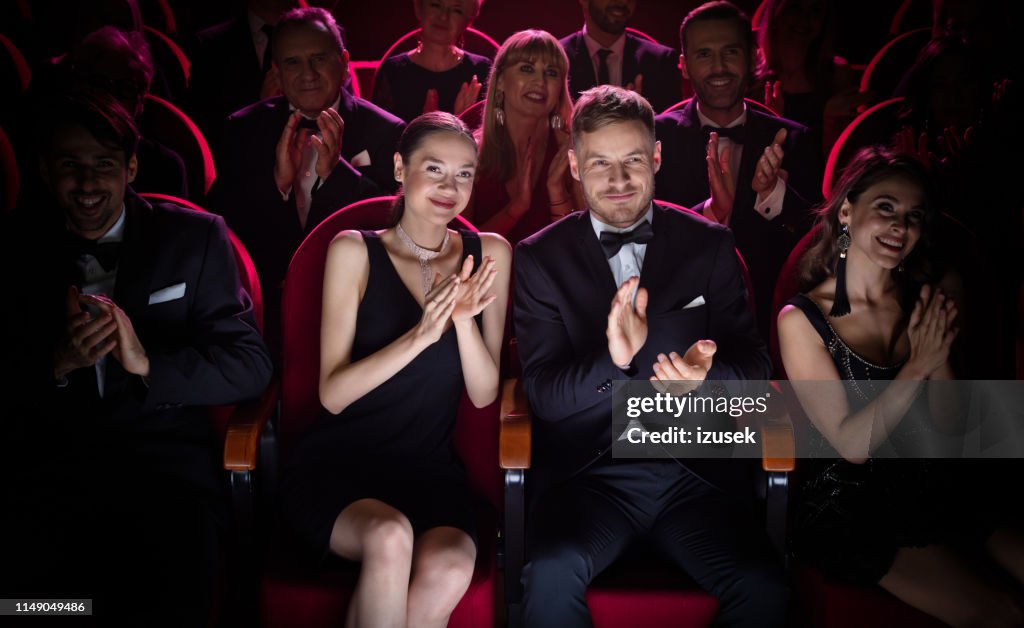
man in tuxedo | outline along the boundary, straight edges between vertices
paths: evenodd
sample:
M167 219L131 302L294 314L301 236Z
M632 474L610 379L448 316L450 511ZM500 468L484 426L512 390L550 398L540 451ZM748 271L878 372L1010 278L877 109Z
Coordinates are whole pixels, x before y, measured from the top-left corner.
M341 88L348 71L348 55L333 17L322 8L308 8L289 11L279 21L272 40L276 70L284 95L261 101L228 117L219 175L210 192L212 209L223 215L252 256L267 296L265 317L268 343L276 354L281 285L292 255L307 233L335 211L357 200L393 193L397 186L393 176L393 155L404 125L400 119Z
M655 173L662 164L660 147L654 137L654 112L643 97L618 87L602 86L583 92L573 112L570 172L581 183L589 210L572 214L519 244L515 261L515 328L522 361L524 386L534 413L534 459L524 582L525 624L531 626L591 626L584 595L587 584L638 539L644 538L719 599L722 625L780 626L787 599L782 573L742 491L736 489L749 468L740 461L612 458L612 380L690 381L768 378L770 366L765 346L756 333L730 231L697 216L653 204Z
M663 148L663 165L657 178L658 198L701 211L705 217L730 227L735 235L737 246L749 269L754 288L758 328L765 338L771 323L771 301L776 278L788 254L813 222L812 207L820 201L822 170L818 151L807 127L763 112L743 101L755 66L756 53L749 18L730 2L718 1L704 4L687 15L680 26L682 73L691 83L696 95L685 107L656 117L656 134Z
M583 91L593 86L605 84L624 86L644 95L656 111L662 111L681 100L681 82L678 70L678 57L673 49L625 31L636 8L636 0L579 0L584 12L585 28L560 40L569 60L569 86L574 99Z
M227 515L223 477L207 407L257 398L270 380L273 365L255 326L250 299L240 285L227 230L219 217L165 204L148 204L127 186L135 178L137 133L129 114L114 100L87 101L54 100L44 115L49 127L39 133L41 170L50 194L4 217L0 263L10 270L6 288L13 297L2 310L0 385L6 408L0 421L0 480L13 506L0 511L0 541L5 564L0 573L0 595L6 598L93 599L93 613L103 625L206 625L218 582L219 540Z

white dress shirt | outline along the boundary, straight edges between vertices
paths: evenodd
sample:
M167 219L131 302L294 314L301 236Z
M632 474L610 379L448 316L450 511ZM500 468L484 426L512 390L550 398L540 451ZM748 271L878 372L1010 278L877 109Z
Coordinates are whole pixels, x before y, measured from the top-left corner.
M298 191L296 197L296 209L301 228L305 230L308 214L311 204L311 198L313 191L319 187L320 180L316 173L316 168L318 153L309 137L314 134L318 137L322 137L322 133L318 130L308 137L302 152L302 162L295 182L298 186ZM287 201L291 193L290 189L281 193L283 200ZM340 104L340 95L331 106L336 112ZM309 131L302 129L297 129L296 134L305 134ZM289 105L289 111L293 113L296 109L293 105ZM309 119L304 113L303 118Z
M628 242L623 244L618 253L607 260L618 288L624 282L634 276L638 277L641 273L646 252L647 243ZM617 233L624 233L632 231L645 220L653 224L653 204L643 216L630 226L625 228L618 228L607 225L599 220L592 211L588 213L595 233L599 240L602 231Z

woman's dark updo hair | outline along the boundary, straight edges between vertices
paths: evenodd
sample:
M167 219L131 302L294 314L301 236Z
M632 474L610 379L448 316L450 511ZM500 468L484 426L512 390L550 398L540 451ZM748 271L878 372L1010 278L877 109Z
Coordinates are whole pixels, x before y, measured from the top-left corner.
M464 122L450 113L439 111L422 114L411 121L406 127L401 136L396 149L405 165L409 164L413 153L419 148L428 137L436 133L450 133L464 137L475 149L476 143L471 132ZM405 207L404 190L400 189L392 208L391 227L397 226L403 215Z
M813 230L816 234L814 242L803 258L800 277L801 291L806 292L834 274L839 256L837 239L840 232L839 213L845 200L855 203L860 196L874 185L891 178L902 177L916 184L921 188L924 201L925 219L920 240L906 260L905 276L916 281L927 280L928 270L926 250L929 244L927 239L934 216L932 183L929 174L922 164L912 155L895 152L880 145L862 148L851 160L834 186L829 197L819 209L816 224Z

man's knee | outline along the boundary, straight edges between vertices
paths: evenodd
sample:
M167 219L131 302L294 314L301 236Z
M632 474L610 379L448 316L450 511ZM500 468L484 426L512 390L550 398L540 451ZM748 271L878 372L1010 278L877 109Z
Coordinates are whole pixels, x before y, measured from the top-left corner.
M528 595L532 592L536 595L569 589L584 591L591 579L591 562L578 545L571 543L560 543L556 544L547 544L532 551L523 570L523 583Z

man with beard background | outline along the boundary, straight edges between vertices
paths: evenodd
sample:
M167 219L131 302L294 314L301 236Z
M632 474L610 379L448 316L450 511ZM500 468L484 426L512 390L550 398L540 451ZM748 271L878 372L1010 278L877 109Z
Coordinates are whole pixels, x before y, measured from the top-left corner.
M649 101L656 112L666 109L681 99L681 86L676 51L625 31L636 9L636 0L580 0L585 20L584 28L560 41L570 61L570 90L575 100L583 90L597 85L608 84L622 86L640 93Z
M685 17L680 27L682 76L691 82L696 95L684 108L657 116L655 132L663 148L663 165L657 177L658 198L701 211L705 217L732 228L737 246L749 269L754 288L758 328L766 338L771 318L771 303L776 277L790 251L810 226L813 218L810 208L820 201L821 165L816 143L806 127L747 106L744 100L757 59L749 17L727 0L703 4Z
M525 624L534 628L592 626L584 595L588 584L639 539L643 539L720 600L719 623L732 626L781 626L787 599L782 571L752 510L750 465L741 460L613 459L612 454L612 380L696 381L768 378L770 366L764 343L757 337L730 231L700 218L654 204L654 176L661 164L661 150L654 136L654 114L648 102L632 91L601 85L583 93L572 114L573 150L569 151L571 174L581 183L589 210L574 213L520 243L515 254L515 327L523 370L523 383L535 415L527 562L523 571Z

